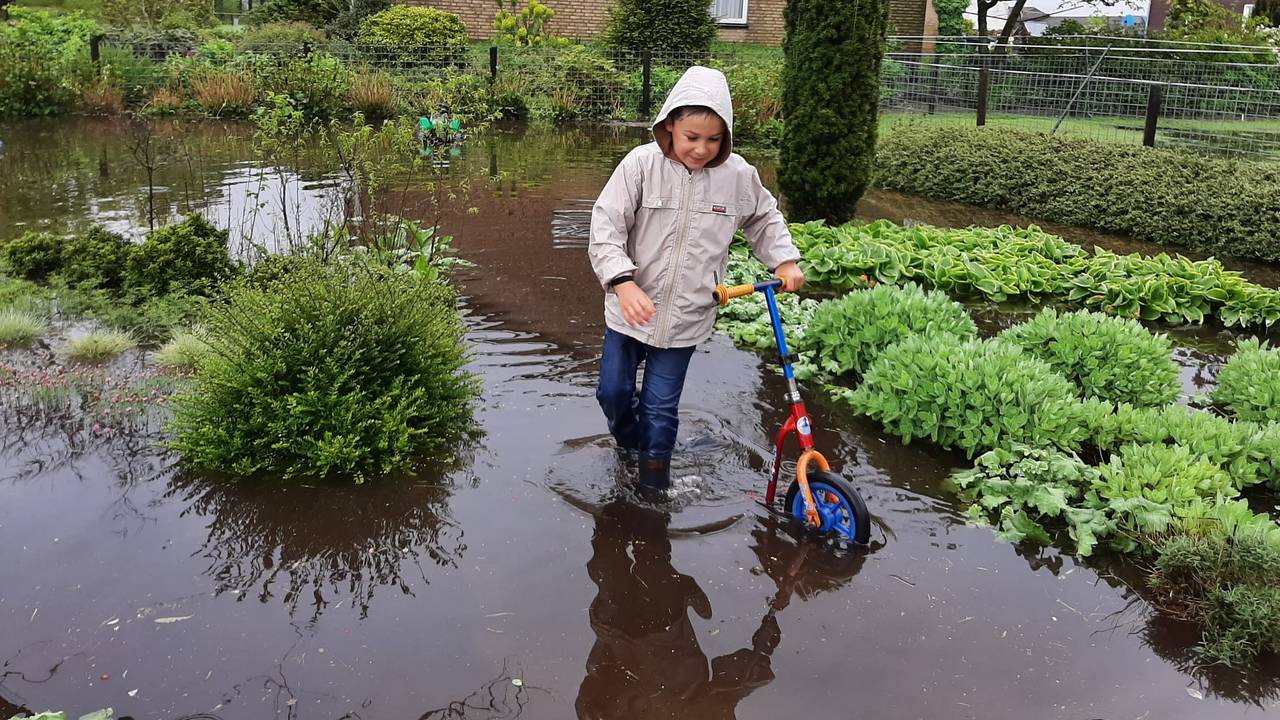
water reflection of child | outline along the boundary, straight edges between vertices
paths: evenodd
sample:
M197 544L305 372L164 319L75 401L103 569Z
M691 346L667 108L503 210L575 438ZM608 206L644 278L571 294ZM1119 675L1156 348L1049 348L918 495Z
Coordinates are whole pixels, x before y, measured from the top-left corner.
M605 291L606 330L597 397L619 447L639 451L641 490L655 496L669 486L669 464L677 434L679 401L692 351L711 334L715 319L714 287L726 271L729 245L736 231L742 230L755 255L785 282L785 291L799 290L805 278L795 262L800 258L773 196L764 188L754 167L732 151L732 101L724 74L706 67L692 67L675 83L652 127L655 141L634 149L619 163L593 207L589 251L593 268ZM636 371L643 361L645 368L641 392L636 393Z
M694 578L673 569L668 531L669 515L655 509L614 501L598 511L588 572L599 591L588 612L596 640L590 652L576 704L577 716L583 720L681 718L708 720L736 718L736 707L748 694L774 680L770 659L782 636L771 612L752 635L750 646L707 661L687 612L691 608L705 620L713 616L709 600Z

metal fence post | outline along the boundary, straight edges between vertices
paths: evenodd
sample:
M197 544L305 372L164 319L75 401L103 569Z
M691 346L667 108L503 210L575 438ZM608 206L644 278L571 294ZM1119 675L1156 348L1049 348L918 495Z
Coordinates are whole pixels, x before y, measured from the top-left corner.
M977 127L985 126L986 121L989 86L989 69L984 67L979 69L977 107Z
M100 71L101 43L104 37L103 35L93 35L90 39L90 58L96 76Z
M498 70L498 48L495 44L489 47L489 59L490 81L492 83L496 82Z
M651 74L651 52L647 50L642 53L642 88L640 114L641 119L646 118L651 114L652 97Z
M1154 147L1157 125L1161 109L1163 97L1163 86L1158 84L1150 85L1144 126L1143 145L1149 147Z
M930 65L929 72L929 81L927 93L927 114L931 115L935 113L938 90L939 71L936 58Z

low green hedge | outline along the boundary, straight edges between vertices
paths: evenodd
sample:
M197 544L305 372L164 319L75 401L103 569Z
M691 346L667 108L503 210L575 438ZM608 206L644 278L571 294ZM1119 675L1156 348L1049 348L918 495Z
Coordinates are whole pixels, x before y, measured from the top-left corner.
M877 142L876 185L917 195L1003 209L1043 219L1127 235L1138 239L1212 253L1273 261L1280 260L1280 165L1218 158L1005 129L940 127L907 124L896 127Z

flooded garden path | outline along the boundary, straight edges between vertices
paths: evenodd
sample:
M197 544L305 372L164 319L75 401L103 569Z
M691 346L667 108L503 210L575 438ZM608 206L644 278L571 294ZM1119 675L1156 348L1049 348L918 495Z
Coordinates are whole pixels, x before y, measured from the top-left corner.
M602 331L600 292L585 258L581 214L617 162L642 136L628 129L505 130L467 145L444 173L462 208L438 218L473 267L456 273L483 395L477 415L483 434L452 463L420 476L364 483L235 481L180 472L157 423L103 434L73 416L34 415L7 403L0 414L0 716L51 707L83 712L105 706L134 718L779 718L804 713L866 718L1263 718L1280 709L1280 666L1273 657L1247 675L1193 667L1194 628L1157 620L1125 582L1138 574L1103 557L1083 563L1052 548L1026 552L964 523L963 507L941 484L965 459L918 442L908 446L806 391L821 447L862 492L876 520L870 551L838 553L801 541L757 502L766 482L764 450L785 416L784 385L769 361L716 335L696 353L684 397L675 468L683 492L668 514L623 502L617 488L628 472L615 454L593 395ZM85 120L0 126L0 237L92 221L135 233L147 228L148 184L118 126ZM259 240L274 230L255 207L281 188L263 187L244 126L209 124L174 132L171 155L153 180L162 215L196 210ZM947 225L1024 223L1020 218L872 192L862 203L864 215ZM1187 393L1205 392L1230 338L1211 329L1172 331ZM334 183L319 175L280 180L302 216ZM135 352L103 372L148 373L148 356ZM976 320L989 329L1019 311L979 306ZM1236 265L1260 283L1279 285L1271 267ZM1078 242L1153 252L1095 236L1067 235ZM3 362L39 367L39 348Z

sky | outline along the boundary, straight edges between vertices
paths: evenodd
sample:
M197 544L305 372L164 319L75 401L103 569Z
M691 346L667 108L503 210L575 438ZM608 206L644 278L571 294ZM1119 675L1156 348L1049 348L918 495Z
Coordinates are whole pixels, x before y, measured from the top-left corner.
M1077 0L1027 0L1026 7L1033 7L1047 13L1072 17L1098 15L1103 16L1116 16L1130 14L1143 18L1148 14L1149 0L1131 0L1108 7L1098 3L1091 4ZM1002 25L1013 2L1002 2L988 12L989 24L993 26ZM977 2L973 0L965 16L976 23L977 11Z

